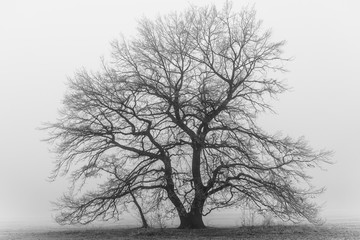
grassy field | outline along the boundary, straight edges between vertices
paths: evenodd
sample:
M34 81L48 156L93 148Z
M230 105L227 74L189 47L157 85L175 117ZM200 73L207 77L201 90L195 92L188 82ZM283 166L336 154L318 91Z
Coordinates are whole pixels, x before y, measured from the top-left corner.
M320 239L327 240L360 240L360 225L338 224L336 225L326 225L318 227L308 225L288 226L260 226L232 228L211 228L199 230L160 229L139 229L133 228L125 229L103 228L55 230L33 230L9 231L0 231L0 240L19 240L23 239L30 240L102 240L139 239L239 239L246 240L250 239L269 240L316 240Z

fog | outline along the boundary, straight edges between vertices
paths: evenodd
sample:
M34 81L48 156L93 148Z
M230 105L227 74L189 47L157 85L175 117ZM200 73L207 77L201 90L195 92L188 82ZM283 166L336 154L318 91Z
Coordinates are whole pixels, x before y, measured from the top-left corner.
M211 1L181 1L182 0L155 1L138 0L126 1L109 0L105 1L49 1L43 0L25 1L16 0L0 2L0 147L0 221L45 222L54 222L51 201L55 201L68 187L67 178L61 178L54 182L48 181L55 157L49 150L50 146L40 140L47 137L46 132L37 130L43 122L54 121L57 117L66 88L66 79L77 69L83 67L94 70L99 69L101 56L108 56L110 48L109 42L122 34L129 36L136 33L136 21L145 15L151 17L187 7L191 4L203 5ZM337 1L324 1L251 0L234 2L234 9L240 9L244 6L255 6L258 19L262 19L265 27L273 29L273 40L286 40L285 55L294 59L286 65L288 71L278 77L285 79L291 90L272 103L277 114L273 115L263 115L258 122L269 132L281 132L292 137L304 136L315 149L323 149L334 150L333 165L326 166L327 171L313 170L313 185L318 186L326 186L327 191L315 200L323 206L322 217L330 219L360 216L360 173L360 161L358 152L360 131L360 79L360 70L358 66L360 53L360 27L359 2L347 0ZM220 8L225 1L212 1Z

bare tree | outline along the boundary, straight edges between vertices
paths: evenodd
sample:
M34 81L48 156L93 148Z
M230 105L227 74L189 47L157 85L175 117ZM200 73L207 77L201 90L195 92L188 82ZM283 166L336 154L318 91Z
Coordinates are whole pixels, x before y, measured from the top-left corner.
M54 144L59 155L53 176L71 173L72 180L86 182L89 178L100 175L104 182L98 189L82 196L68 196L59 202L61 211L59 221L69 223L84 221L89 222L98 217L111 218L120 213L119 206L128 202L134 192L141 193L141 197L172 203L168 214L177 214L180 220L180 228L204 228L203 216L215 209L246 204L264 211L269 211L283 219L295 221L305 218L312 222L316 221L318 207L308 199L323 190L311 188L306 169L328 161L329 152L312 150L301 137L297 140L267 133L257 126L256 119L259 113L272 110L268 100L287 89L282 82L269 76L272 72L283 71L282 48L285 42L272 42L270 31L264 31L253 10L244 10L238 13L231 10L231 5L227 3L220 11L214 7L192 7L181 13L175 13L152 20L144 19L139 22L138 35L131 40L113 41L112 61L103 64L102 71L94 73L84 70L77 72L69 82L69 88L59 120L47 126L51 135L48 141Z

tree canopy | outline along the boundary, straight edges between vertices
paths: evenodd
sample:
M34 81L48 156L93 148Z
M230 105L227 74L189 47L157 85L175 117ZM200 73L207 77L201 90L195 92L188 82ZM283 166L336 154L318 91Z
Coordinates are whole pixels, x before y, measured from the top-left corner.
M285 83L272 77L271 73L284 71L283 63L288 60L282 56L283 41L275 42L271 40L271 32L262 29L261 22L256 20L255 11L247 9L235 13L228 2L220 11L215 6L203 7L191 7L181 13L173 13L153 19L144 18L138 22L138 34L130 40L123 39L112 42L112 58L102 64L102 70L95 72L80 69L70 80L58 121L47 125L50 135L48 141L54 144L58 157L52 177L69 174L74 183L85 183L92 178L97 177L104 181L98 188L80 195L68 193L57 203L60 210L57 220L62 223L87 223L99 218L107 219L117 217L136 198L143 207L150 209L157 204L166 204L168 214L179 217L181 228L205 228L202 217L215 209L248 205L256 208L262 212L270 212L282 219L295 221L305 219L316 222L318 207L309 199L323 190L312 188L306 169L328 161L329 151L313 151L303 138L295 139L267 133L256 124L258 114L272 110L269 100L286 90Z

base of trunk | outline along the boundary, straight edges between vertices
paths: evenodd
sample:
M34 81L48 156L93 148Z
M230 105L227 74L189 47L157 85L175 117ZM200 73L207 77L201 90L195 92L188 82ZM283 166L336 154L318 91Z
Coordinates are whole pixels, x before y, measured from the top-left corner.
M204 224L202 219L202 215L198 215L188 214L188 215L184 217L180 217L180 226L177 228L182 229L202 229L206 228L205 224Z

